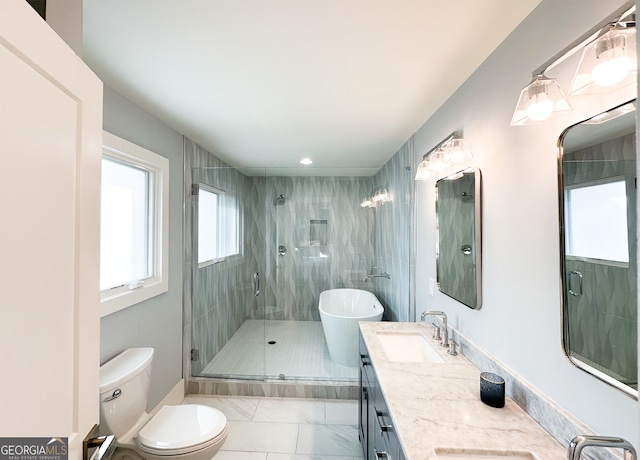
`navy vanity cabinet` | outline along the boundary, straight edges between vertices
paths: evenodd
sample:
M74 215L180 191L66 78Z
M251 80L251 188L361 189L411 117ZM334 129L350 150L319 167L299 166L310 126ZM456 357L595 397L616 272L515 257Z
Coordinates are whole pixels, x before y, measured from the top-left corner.
M373 370L370 361L367 349L361 336L360 337L359 349L360 355L360 370L359 374L360 378L359 419L359 437L365 459L370 460L375 460L374 447L375 438L369 428L375 420L375 412L374 401L376 392L373 383Z
M359 425L359 433L364 455L367 460L405 460L404 453L400 447L398 438L375 372L371 364L370 358L362 337L360 337L360 397L359 406L360 410Z

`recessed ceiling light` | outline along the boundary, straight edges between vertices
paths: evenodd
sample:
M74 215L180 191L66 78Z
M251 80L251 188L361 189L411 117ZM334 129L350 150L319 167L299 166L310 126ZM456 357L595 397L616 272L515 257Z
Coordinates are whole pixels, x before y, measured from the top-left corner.
M303 158L305 159L300 160L300 163L304 165L309 165L313 163L313 161L312 160L308 158Z

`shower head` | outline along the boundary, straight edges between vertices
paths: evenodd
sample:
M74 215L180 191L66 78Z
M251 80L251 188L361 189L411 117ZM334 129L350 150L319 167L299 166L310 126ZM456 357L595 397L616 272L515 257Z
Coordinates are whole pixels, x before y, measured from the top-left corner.
M274 204L278 206L286 204L285 203L285 196L282 194L280 194L276 199Z

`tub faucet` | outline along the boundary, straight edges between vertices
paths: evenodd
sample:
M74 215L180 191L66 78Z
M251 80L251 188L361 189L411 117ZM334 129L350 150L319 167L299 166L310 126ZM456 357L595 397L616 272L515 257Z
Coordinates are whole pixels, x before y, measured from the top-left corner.
M448 341L448 336L447 317L445 313L441 311L431 310L427 310L421 313L421 321L425 320L426 316L438 316L442 317L442 324L443 322L442 329L443 329L442 334L442 339L441 346L445 347L449 346Z
M366 275L364 280L365 282L370 280L372 278L383 278L390 279L390 276L387 272L380 274L370 274Z
M572 439L568 448L567 456L568 460L579 460L584 447L620 448L624 449L624 460L637 460L637 455L634 446L624 439L615 437L596 436L584 435L578 435Z

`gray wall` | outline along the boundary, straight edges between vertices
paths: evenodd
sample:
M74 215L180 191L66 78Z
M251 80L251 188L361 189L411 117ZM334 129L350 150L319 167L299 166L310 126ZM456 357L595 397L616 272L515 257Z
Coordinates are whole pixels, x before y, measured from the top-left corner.
M438 292L429 296L428 279L435 279L435 239L434 180L417 183L418 230L416 278L418 311L431 308L445 310L453 326L583 423L602 435L623 436L638 445L638 403L632 399L572 365L564 355L562 348L557 173L558 137L566 127L630 99L637 89L601 97L571 97L572 111L538 126L514 127L508 126L521 90L530 81L531 72L623 4L621 0L604 1L598 0L566 1L544 0L436 113L416 133L416 162L451 131L462 129L483 175L482 219L483 235L483 307L478 310L472 310ZM564 89L570 86L576 56L556 67L548 76L557 77Z
M169 222L169 290L165 293L105 317L101 318L100 359L102 363L129 347L154 347L155 353L149 403L148 408L153 408L182 378L182 220L183 199L182 195L183 139L182 135L138 107L105 85L104 90L104 130L170 159L169 160L170 175Z

